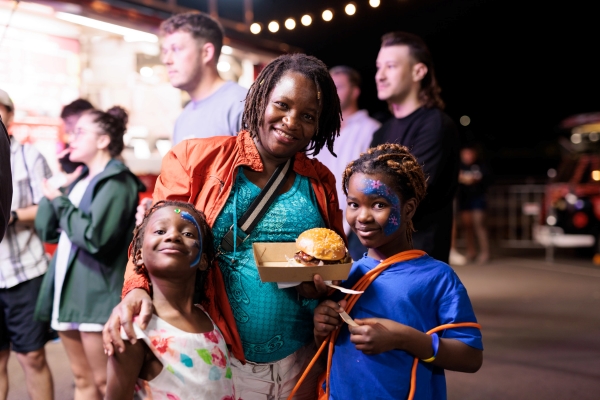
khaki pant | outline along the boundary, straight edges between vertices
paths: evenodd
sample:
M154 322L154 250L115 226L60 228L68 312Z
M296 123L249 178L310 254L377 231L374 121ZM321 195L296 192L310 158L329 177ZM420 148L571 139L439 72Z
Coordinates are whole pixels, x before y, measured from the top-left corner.
M315 354L317 349L314 343L303 347L282 360L272 363L256 363L248 362L244 365L232 356L231 363L236 399L241 400L285 400L291 393L295 385ZM315 400L317 396L317 381L319 376L324 370L324 358L322 358L314 365L293 398L297 400Z

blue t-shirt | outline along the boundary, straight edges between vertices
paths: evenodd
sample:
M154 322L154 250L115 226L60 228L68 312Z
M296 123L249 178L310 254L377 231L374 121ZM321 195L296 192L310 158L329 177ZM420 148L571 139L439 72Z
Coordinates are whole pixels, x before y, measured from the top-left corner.
M319 210L313 189L307 177L296 174L293 186L289 191L278 196L244 243L235 252L227 252L218 257L219 266L222 272L228 297L241 339L246 359L253 362L264 363L281 360L313 340L313 312L319 301L300 297L295 287L284 289L278 289L277 284L272 282L262 283L253 257L252 242L294 242L300 233L308 229L325 226ZM260 192L260 188L248 180L240 168L234 187L224 207L213 227L216 249L233 222L233 209L236 208L237 220L241 217Z
M461 322L477 322L466 289L450 266L426 255L415 259L394 264L381 273L370 285L353 307L350 316L360 319L374 317L390 319L424 332L443 324ZM393 350L376 355L365 355L351 343L348 328L344 323L335 345L330 380L331 399L367 398L372 399L407 399L410 386L410 376L414 357L409 353L399 350ZM446 399L446 387L444 369L419 361L417 371L415 400L436 399ZM438 332L439 337L457 339L474 348L483 349L480 330L473 328L456 328ZM380 262L367 256L353 264L348 280L342 286L350 287L369 271L378 266Z

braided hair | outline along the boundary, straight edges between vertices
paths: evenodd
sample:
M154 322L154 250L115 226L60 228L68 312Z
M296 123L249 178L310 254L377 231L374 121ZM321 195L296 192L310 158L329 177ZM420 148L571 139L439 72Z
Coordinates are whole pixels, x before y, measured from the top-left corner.
M342 182L344 193L348 196L348 186L350 178L354 173L372 174L382 174L389 178L396 192L399 193L403 202L408 200L414 198L417 206L422 200L426 193L426 179L423 171L417 160L409 151L407 147L397 144L392 144L388 143L371 148L366 152L361 154L359 158L349 163L343 173ZM412 246L412 234L415 230L412 220L407 221L407 240Z
M242 126L249 131L252 137L256 137L264 121L265 112L272 90L286 72L298 72L314 82L317 92L319 113L317 118L318 124L316 132L305 150L316 156L325 146L333 154L333 146L335 138L339 135L341 123L341 108L335 85L325 64L317 58L304 54L287 54L280 56L265 66L250 88L245 100L245 106L242 121Z
M140 250L142 249L145 230L152 214L162 208L171 206L187 210L193 216L201 230L200 234L202 239L204 254L206 254L209 267L203 271L198 269L196 274L195 297L194 302L200 302L206 300L204 296L206 281L206 275L215 258L214 241L213 233L206 220L204 213L195 208L192 204L180 201L162 200L156 203L148 210L147 210L141 223L135 227L133 234L132 249L130 254L134 267L134 271L140 275L144 275L149 279L148 273L146 268L143 264L137 265L140 260Z

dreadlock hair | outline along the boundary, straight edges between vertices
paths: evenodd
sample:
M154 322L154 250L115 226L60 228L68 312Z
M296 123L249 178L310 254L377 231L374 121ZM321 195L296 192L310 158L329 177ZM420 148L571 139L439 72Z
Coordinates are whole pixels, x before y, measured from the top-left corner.
M413 65L417 63L423 63L427 68L427 73L421 81L421 86L419 94L419 100L424 104L426 108L431 108L436 107L440 109L444 109L445 105L440 95L441 90L436 78L433 63L433 59L429 49L422 38L414 34L406 32L397 31L388 33L382 36L382 42L381 47L398 46L404 45L408 47L410 55L414 61Z
M196 273L195 295L194 302L201 302L206 300L205 295L206 275L214 260L215 256L215 252L213 244L214 240L213 232L207 222L204 213L195 208L192 204L180 201L162 200L156 203L148 210L147 210L141 223L135 227L133 234L132 249L130 254L131 260L134 265L134 271L140 275L144 275L149 279L148 273L146 268L143 264L139 265L140 257L140 250L142 249L145 230L152 214L162 208L171 206L187 210L196 220L200 228L204 254L206 254L209 267L204 272L198 269Z
M426 193L426 179L423 171L417 160L409 151L407 147L397 144L382 144L378 146L370 148L357 159L348 164L343 174L342 181L344 193L348 196L348 186L350 178L354 173L372 174L380 174L384 175L390 179L394 188L400 195L403 202L413 198L416 200L416 205L420 204ZM407 222L408 227L406 233L408 242L412 245L412 234L415 230L412 220Z
M286 72L298 72L314 82L317 91L318 111L317 119L318 123L317 130L305 150L316 156L325 146L334 155L333 148L334 140L339 134L341 122L341 108L335 85L325 64L315 57L299 53L281 55L265 66L251 86L245 100L245 106L242 121L242 126L249 131L252 137L256 137L263 124L265 111L274 87Z

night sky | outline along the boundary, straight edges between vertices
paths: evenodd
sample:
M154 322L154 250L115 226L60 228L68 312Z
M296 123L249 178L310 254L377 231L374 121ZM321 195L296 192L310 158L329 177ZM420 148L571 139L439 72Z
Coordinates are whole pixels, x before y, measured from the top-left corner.
M421 35L430 47L447 112L457 123L463 141L476 141L480 143L496 176L506 180L543 179L548 168L558 166L562 151L556 139L565 133L557 128L562 119L576 114L600 111L600 73L595 56L599 47L598 23L592 2L564 1L555 6L548 2L480 0L382 0L378 8L371 8L366 0L354 0L358 12L353 16L346 15L343 10L348 1L322 0L283 1L279 0L253 0L254 20L266 25L273 19L280 21L281 29L275 35L264 28L259 37L285 42L321 59L329 66L345 64L356 68L364 78L360 105L376 116L386 112L386 104L377 99L374 79L376 59L382 34L395 30L404 30ZM243 21L243 0L218 0L219 13L221 17ZM319 14L326 8L334 9L334 21L324 23ZM303 13L312 13L313 25L304 28L298 22ZM283 20L294 16L299 25L292 31L283 28ZM462 115L470 116L472 122L467 128L457 122Z

